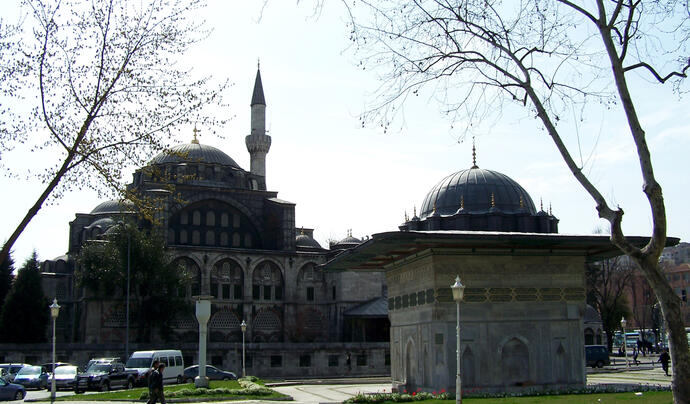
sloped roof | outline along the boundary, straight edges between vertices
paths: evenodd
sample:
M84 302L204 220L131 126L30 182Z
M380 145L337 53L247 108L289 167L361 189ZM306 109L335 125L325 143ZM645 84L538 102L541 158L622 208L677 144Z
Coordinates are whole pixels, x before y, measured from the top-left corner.
M387 299L383 297L379 297L354 307L344 312L344 316L349 317L374 318L388 317L388 303Z

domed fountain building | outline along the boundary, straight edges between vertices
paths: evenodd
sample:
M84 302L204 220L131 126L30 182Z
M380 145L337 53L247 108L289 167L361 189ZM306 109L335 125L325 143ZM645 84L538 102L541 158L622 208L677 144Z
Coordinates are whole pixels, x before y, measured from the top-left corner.
M438 181L425 196L418 216L416 212L394 231L375 234L369 239L329 261L324 267L330 271L385 271L388 290L388 307L391 326L391 375L394 389L455 392L458 367L463 392L500 392L578 388L585 387L583 316L586 311L585 292L585 264L621 254L609 241L607 236L558 234L558 219L540 205L538 212L532 199L522 186L505 174L478 167L473 149L473 164ZM459 275L465 294L459 301L454 300L451 287ZM634 242L643 243L646 239L633 237ZM455 330L459 315L459 337Z

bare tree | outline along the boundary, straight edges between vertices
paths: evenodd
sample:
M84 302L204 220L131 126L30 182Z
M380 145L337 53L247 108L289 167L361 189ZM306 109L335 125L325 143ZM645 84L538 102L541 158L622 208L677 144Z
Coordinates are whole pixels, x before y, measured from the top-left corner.
M617 257L603 261L589 264L586 270L587 292L587 302L595 308L601 317L603 329L607 337L607 344L609 352L611 352L615 334L619 330L622 317L630 317L627 298L626 289L633 274L633 267L625 265L620 257Z
M133 2L124 0L92 0L88 2L73 0L25 0L23 27L29 37L19 36L16 42L0 40L0 53L8 46L17 46L10 52L3 52L1 91L3 110L0 119L0 151L7 151L23 144L29 144L33 153L49 149L54 157L46 171L36 174L46 187L5 243L0 254L0 263L5 260L15 241L49 198L57 198L68 189L87 187L101 192L114 189L124 195L126 190L121 177L125 167L142 165L153 153L166 148L175 128L190 121L203 119L203 107L218 103L224 84L211 88L208 78L193 78L189 68L180 65L179 56L207 35L202 25L191 20L191 16L202 4L202 0L149 0ZM7 167L3 167L6 174L17 175Z
M667 237L665 205L661 187L655 178L651 156L628 81L630 73L644 74L659 83L682 84L690 67L688 44L690 15L686 2L671 0L594 0L582 3L568 0L525 0L518 2L491 0L362 0L352 3L344 1L352 22L352 39L365 67L380 72L382 81L373 106L364 114L363 120L389 127L408 98L430 87L454 122L474 126L501 108L503 101L515 102L539 119L572 174L595 202L598 215L610 223L611 241L640 267L660 302L670 336L673 367L673 390L675 403L690 403L690 353L680 310L680 302L661 272L658 261ZM653 228L649 242L641 248L631 244L622 230L623 209L611 205L583 171L583 163L576 160L563 135L567 130L564 114L596 107L620 109L626 118L630 137L637 153L644 193L649 203Z

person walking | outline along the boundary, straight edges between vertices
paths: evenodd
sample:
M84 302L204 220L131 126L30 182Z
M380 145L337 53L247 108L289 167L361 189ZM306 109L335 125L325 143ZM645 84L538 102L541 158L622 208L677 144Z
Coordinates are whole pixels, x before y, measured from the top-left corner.
M158 400L162 404L166 404L163 387L163 375L165 364L162 363L158 365L158 369L155 370L151 373L149 381L150 391L150 395L147 404L155 404Z
M662 353L659 357L658 362L660 362L664 371L667 377L669 375L668 371L669 367L670 356L667 349L664 349Z

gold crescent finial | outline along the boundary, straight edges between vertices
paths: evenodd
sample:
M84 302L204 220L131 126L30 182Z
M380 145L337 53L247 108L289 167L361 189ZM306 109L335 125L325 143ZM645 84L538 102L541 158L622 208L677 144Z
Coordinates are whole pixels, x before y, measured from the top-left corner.
M540 198L540 211L543 211L543 198Z
M197 129L196 124L193 130L194 138L192 141L192 144L199 144L199 142L197 138L197 134L202 131Z
M520 208L524 208L524 200L522 195L520 195L520 197L519 204Z
M476 151L475 142L475 138L474 135L472 139L473 141L472 150L472 154L473 166L470 168L478 168L477 164L476 163Z
M493 191L491 194L491 206L492 208L495 207L495 197Z
M460 205L461 209L464 209L464 195L461 195Z

